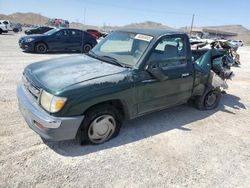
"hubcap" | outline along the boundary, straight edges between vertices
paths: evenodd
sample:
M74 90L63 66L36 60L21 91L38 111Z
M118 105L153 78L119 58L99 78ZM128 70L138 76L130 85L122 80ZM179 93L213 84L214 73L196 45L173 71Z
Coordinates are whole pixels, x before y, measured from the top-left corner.
M109 139L113 134L115 130L116 126L116 122L112 115L102 115L93 120L89 127L88 132L88 136L91 142L96 143L102 143Z
M41 43L38 47L39 52L45 53L44 52L46 51L46 47L43 45Z
M205 104L209 107L213 106L215 104L217 97L215 93L213 92L212 92L208 94L205 101Z

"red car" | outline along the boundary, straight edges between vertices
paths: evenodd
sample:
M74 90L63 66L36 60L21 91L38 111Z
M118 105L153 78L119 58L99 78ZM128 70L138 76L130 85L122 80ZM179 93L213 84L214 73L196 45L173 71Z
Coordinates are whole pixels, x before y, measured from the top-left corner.
M97 30L91 29L87 29L86 31L97 39L98 39L102 36L101 32L100 32Z

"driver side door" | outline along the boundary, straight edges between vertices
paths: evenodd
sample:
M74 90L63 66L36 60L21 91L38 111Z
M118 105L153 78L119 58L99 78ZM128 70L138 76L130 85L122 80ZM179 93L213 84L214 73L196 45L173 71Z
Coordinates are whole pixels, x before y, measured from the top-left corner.
M188 60L185 39L182 35L172 35L163 37L158 41L153 49L152 48L151 54L146 61L151 63L151 66L147 67L139 73L141 78L138 88L137 86L138 111L138 115L143 114L149 112L184 103L191 97L192 90L193 84L193 69L192 65L191 60ZM158 74L163 78L162 80L156 79L158 78L151 73L153 72L148 69L157 70Z
M48 42L50 50L64 50L69 48L70 47L69 38L70 38L68 30L64 29L62 30L61 30L57 32L48 38Z

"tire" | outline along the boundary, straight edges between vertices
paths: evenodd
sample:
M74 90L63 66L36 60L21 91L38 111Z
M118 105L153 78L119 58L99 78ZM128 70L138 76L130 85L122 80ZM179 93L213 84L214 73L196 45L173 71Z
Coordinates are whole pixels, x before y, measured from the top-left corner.
M238 65L240 65L240 56L241 55L237 54L235 56L235 63Z
M121 113L114 107L110 105L101 105L93 108L87 111L85 115L85 118L78 131L76 138L78 142L80 145L87 144L101 144L113 138L119 134L121 123L122 118L121 117Z
M88 44L84 44L82 48L83 53L88 53L92 48L92 46L91 45L87 43Z
M217 108L220 102L221 96L221 90L218 88L212 89L208 88L204 93L202 96L198 96L195 100L195 104L198 109L201 110L211 110Z
M35 52L42 54L46 53L48 48L46 44L42 43L37 43L35 46Z
M2 29L0 29L0 34L2 34Z
M14 28L13 31L14 33L18 33L20 31L16 28Z

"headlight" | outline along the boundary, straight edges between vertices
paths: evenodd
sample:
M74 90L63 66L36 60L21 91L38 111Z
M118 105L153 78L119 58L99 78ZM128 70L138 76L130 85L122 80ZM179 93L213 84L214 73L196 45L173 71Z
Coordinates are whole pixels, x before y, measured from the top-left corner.
M52 113L54 113L60 111L64 105L67 99L67 98L55 96L43 90L41 96L40 103L43 108L48 111Z
M34 38L29 38L24 41L26 42L30 42L34 40Z

